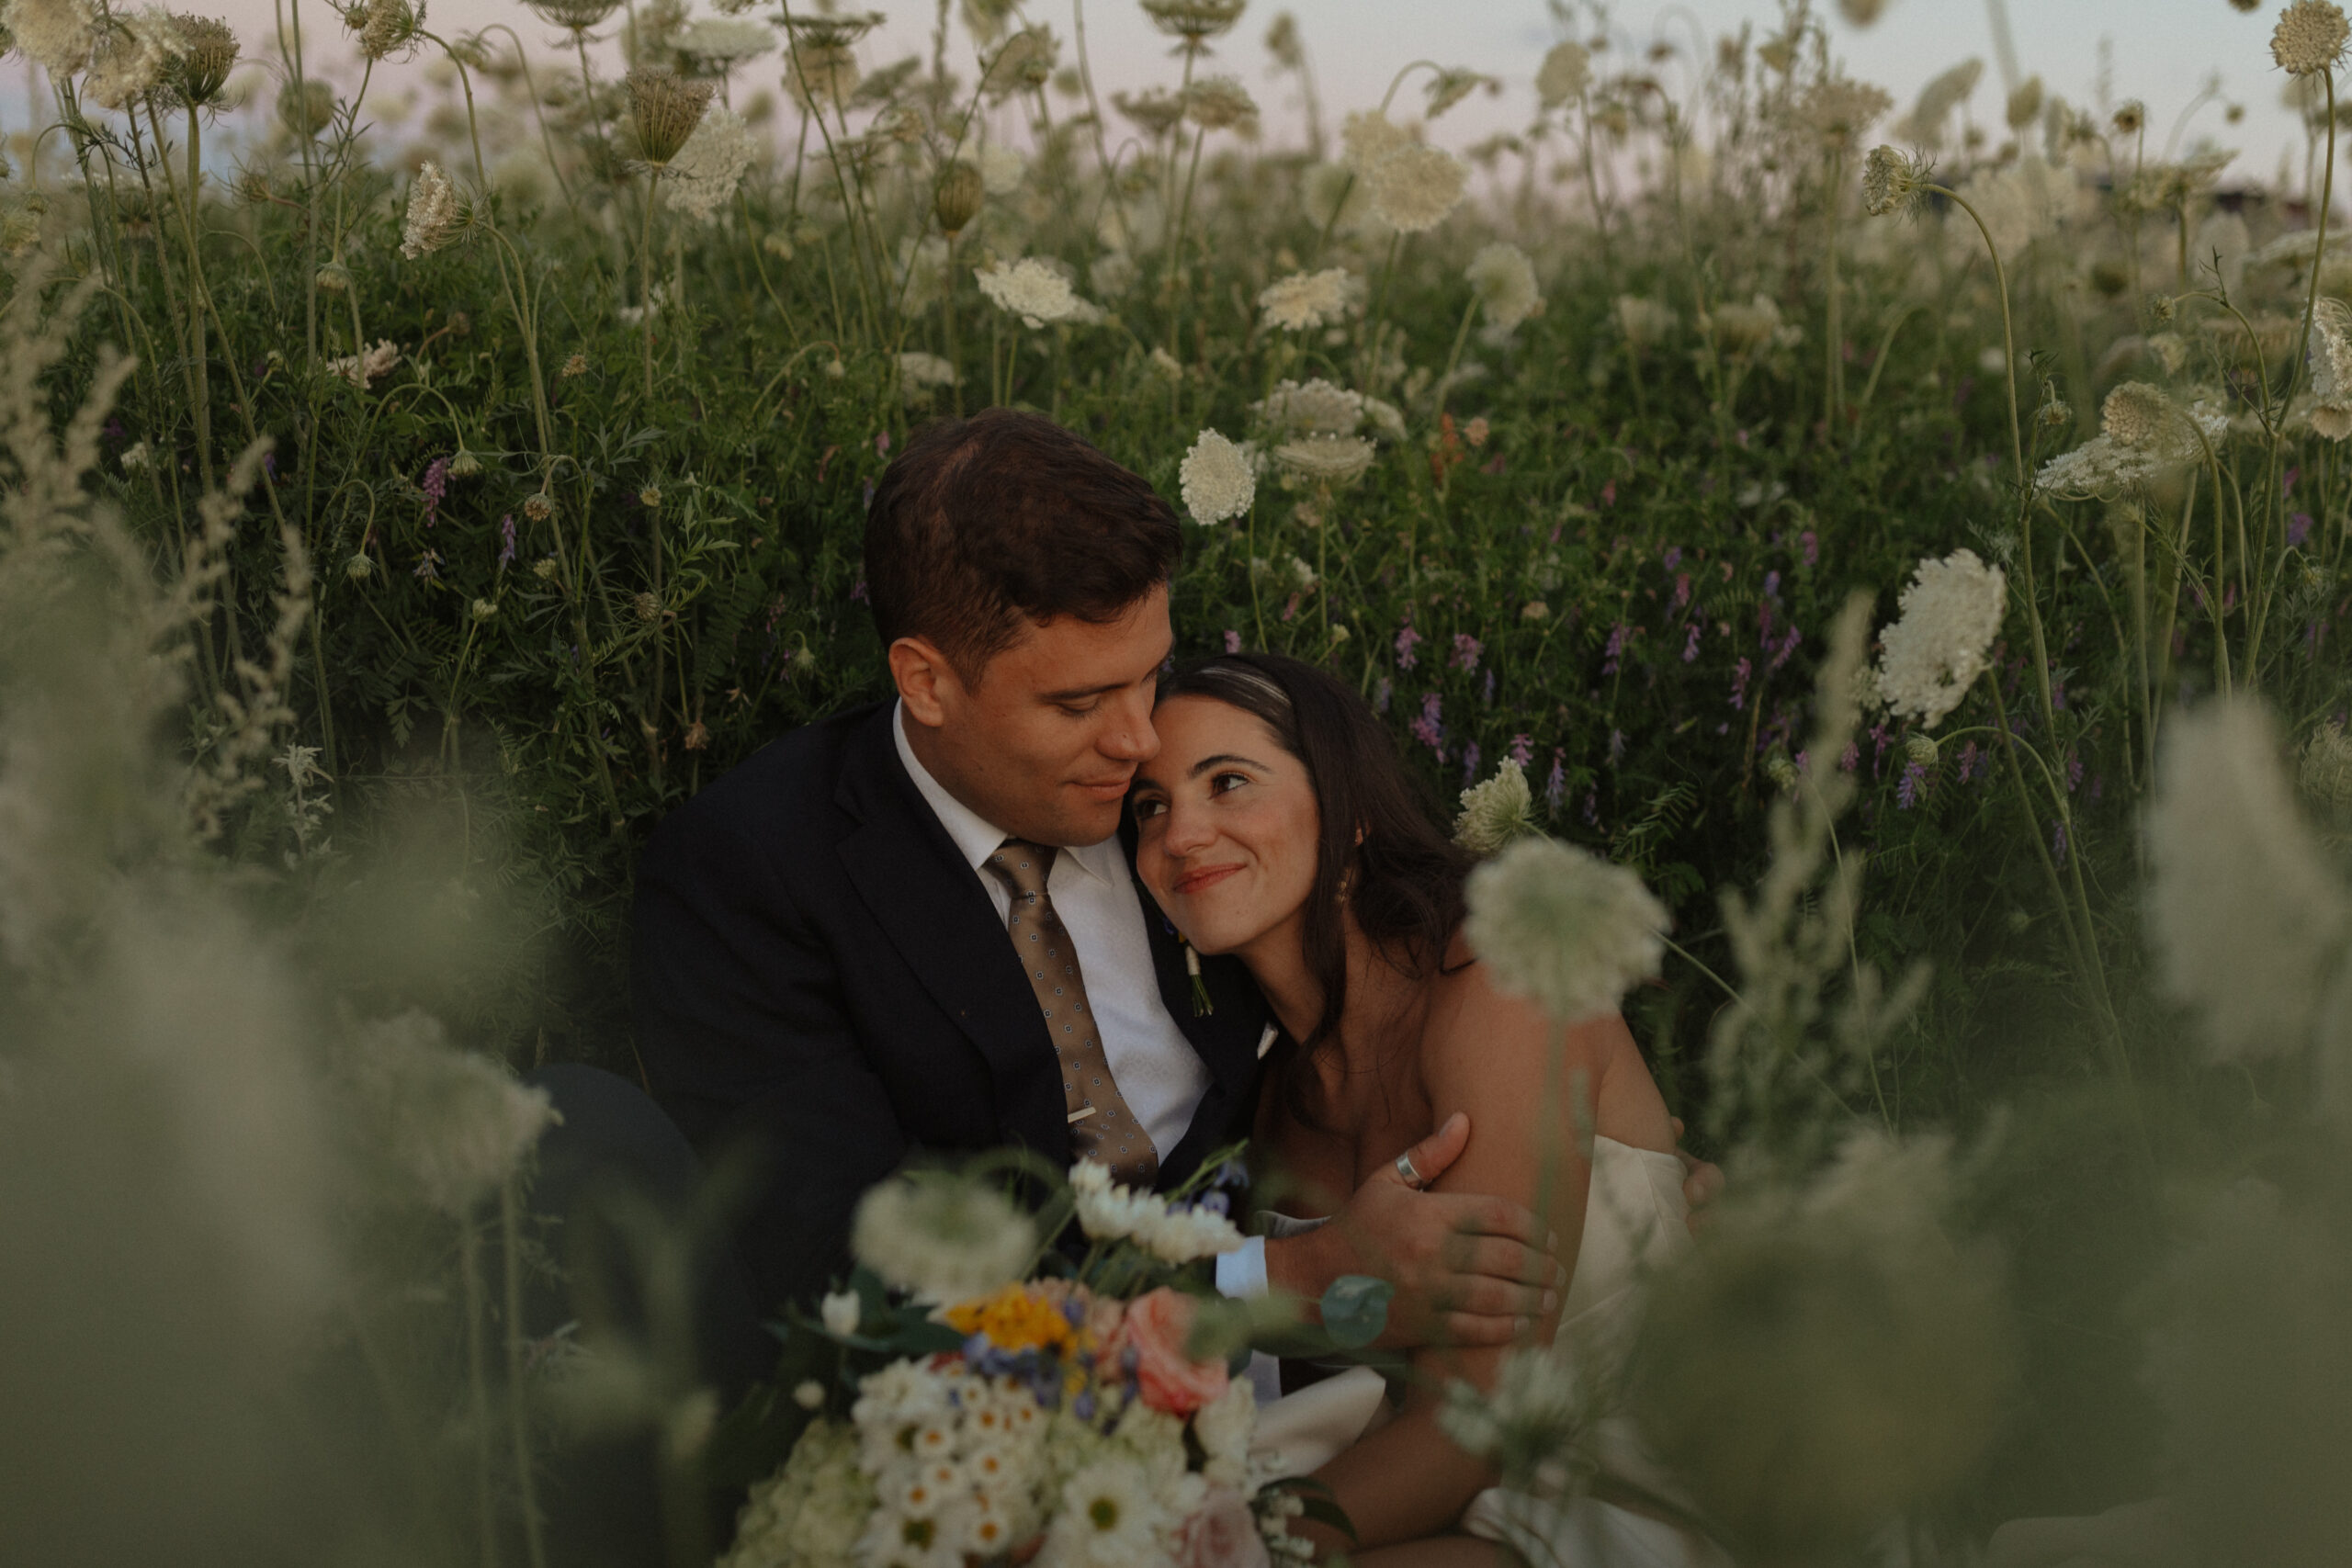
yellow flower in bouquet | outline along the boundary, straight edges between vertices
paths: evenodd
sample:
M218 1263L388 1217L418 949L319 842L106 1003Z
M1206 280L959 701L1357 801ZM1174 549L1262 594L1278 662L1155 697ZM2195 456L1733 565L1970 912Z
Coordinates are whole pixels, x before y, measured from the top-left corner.
M969 1300L949 1308L943 1314L946 1323L963 1334L981 1334L996 1348L1008 1353L1035 1348L1058 1352L1071 1346L1076 1334L1059 1295L1039 1285L1015 1282L988 1295Z

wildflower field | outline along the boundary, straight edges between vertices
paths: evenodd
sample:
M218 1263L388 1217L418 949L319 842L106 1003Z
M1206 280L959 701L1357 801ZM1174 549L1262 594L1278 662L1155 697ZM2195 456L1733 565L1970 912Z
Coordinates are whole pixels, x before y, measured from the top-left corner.
M660 1366L594 1369L522 1339L518 1167L546 1110L507 1070L586 1060L631 1076L623 932L633 852L665 813L780 732L888 690L860 580L863 507L894 448L926 418L1007 403L1049 414L1147 477L1189 517L1173 606L1180 655L1269 648L1326 663L1365 692L1486 849L1531 825L1636 871L1674 919L1662 978L1625 1004L1670 1105L1732 1176L1715 1274L1657 1317L1671 1368L1637 1394L1715 1516L1757 1562L1971 1561L2003 1520L2167 1497L2198 1562L2340 1562L2352 1463L2352 265L2334 123L2347 26L2327 0L2247 20L2245 73L2272 63L2310 138L2285 186L2233 163L2223 104L2165 145L2138 101L2082 102L1962 62L1906 105L1841 70L1837 43L1880 7L1786 0L1779 26L1713 38L1555 0L1558 43L1538 62L1403 62L1384 102L1325 102L1306 37L1266 0L1139 0L1170 51L1159 86L1098 92L1079 5L941 0L926 52L883 59L865 14L747 0L532 0L538 28L466 31L460 6L284 4L271 33L97 0L8 0L0 21L44 94L0 184L0 1328L48 1353L0 1357L0 1558L107 1562L168 1540L191 1557L542 1562L534 1474L582 1416L662 1432L665 1477L770 1452ZM1516 118L1475 145L1450 133L1466 100ZM397 97L377 72L424 62L424 92Z

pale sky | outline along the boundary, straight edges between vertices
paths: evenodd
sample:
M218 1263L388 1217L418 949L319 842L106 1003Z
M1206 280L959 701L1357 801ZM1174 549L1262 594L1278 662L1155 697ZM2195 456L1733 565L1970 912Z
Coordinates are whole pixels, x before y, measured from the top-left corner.
M2267 51L2276 4L2246 16L2223 0L2007 0L2020 68L2075 104L2099 102L2104 44L2109 101L2137 96L2149 106L2149 152L2158 154L2177 117L2216 72L2224 96L2246 106L2245 122L2231 128L2210 104L2188 123L2181 147L2205 133L2243 151L2233 176L2269 179L2288 147L2301 159L2301 133L2278 101L2284 81ZM1396 69L1419 57L1498 74L1511 88L1501 101L1471 100L1432 129L1437 141L1461 142L1522 123L1532 107L1532 77L1544 51L1561 35L1544 0L1255 0L1211 68L1238 73L1264 102L1272 135L1297 135L1266 75L1268 59L1260 41L1272 17L1285 8L1298 17L1329 118L1376 103ZM1889 0L1874 27L1857 29L1837 16L1835 0L1816 0L1829 15L1834 48L1854 75L1887 86L1905 105L1928 77L1973 54L1987 65L1972 108L1978 124L1998 125L2003 90L1984 0ZM1760 35L1778 21L1778 0L1618 0L1611 6L1613 32L1634 52L1661 37L1689 45L1695 28L1710 38L1752 22ZM1091 57L1102 90L1171 81L1176 67L1132 0L1091 0L1085 8ZM862 50L869 68L927 48L932 0L847 0L889 16ZM504 20L528 41L558 39L516 0L430 0L430 21L444 32ZM267 47L277 0L201 0L190 8L227 16L252 54ZM321 0L302 0L311 55L348 56L334 19ZM1068 48L1072 30L1069 0L1029 0L1024 14L1053 28ZM21 126L26 77L0 83L8 119ZM772 85L781 67L773 54L748 68L752 85Z

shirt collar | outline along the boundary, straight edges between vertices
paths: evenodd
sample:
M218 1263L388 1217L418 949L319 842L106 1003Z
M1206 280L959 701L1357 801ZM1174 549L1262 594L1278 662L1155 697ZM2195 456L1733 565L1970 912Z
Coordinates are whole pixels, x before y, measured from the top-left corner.
M894 705L890 728L899 758L916 787L971 868L977 873L1010 836L955 796L931 774L917 757L908 738L903 699ZM1123 851L1115 834L1093 845L1063 848L1062 853L1085 873L1108 886L1116 886L1125 867Z

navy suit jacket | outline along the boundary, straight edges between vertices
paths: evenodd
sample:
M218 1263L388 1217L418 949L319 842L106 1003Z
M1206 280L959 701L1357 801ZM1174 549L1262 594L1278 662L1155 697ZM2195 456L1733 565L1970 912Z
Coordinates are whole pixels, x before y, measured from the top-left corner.
M657 1100L707 1157L742 1142L757 1151L755 1191L736 1236L762 1309L808 1299L847 1270L849 1218L861 1193L913 1156L955 1156L1018 1145L1066 1168L1072 1153L1057 1056L1024 972L988 894L907 773L890 730L895 706L888 701L808 725L771 743L671 814L639 860L633 919L632 999L642 1064ZM1244 969L1230 958L1202 963L1214 1010L1197 1016L1176 931L1137 882L1163 1001L1208 1068L1211 1081L1187 1134L1160 1168L1163 1185L1183 1179L1210 1150L1246 1133L1267 1008Z

